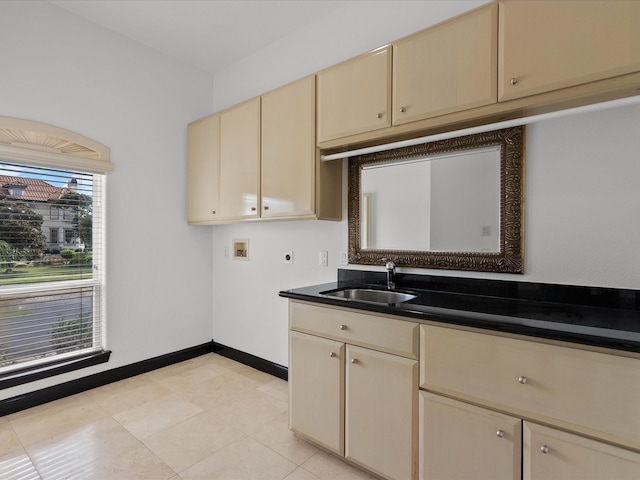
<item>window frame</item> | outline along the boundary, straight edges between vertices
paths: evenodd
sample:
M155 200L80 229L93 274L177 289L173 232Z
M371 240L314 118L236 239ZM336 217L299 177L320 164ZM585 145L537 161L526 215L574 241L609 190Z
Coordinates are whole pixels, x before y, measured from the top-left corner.
M78 171L92 174L99 185L98 189L100 214L97 218L101 223L102 232L101 245L97 260L94 252L94 264L99 266L90 279L54 282L43 282L31 285L12 285L1 288L0 295L7 296L23 293L27 295L31 293L60 290L72 288L75 292L88 287L93 288L94 309L96 292L99 297L98 313L102 328L100 329L101 341L98 348L80 353L71 352L58 355L54 360L34 362L21 368L9 368L0 372L0 390L106 362L110 359L111 351L107 349L106 328L107 321L106 310L106 175L112 168L109 148L102 144L80 134L58 127L28 120L0 116L0 160L3 162L68 171Z
M59 227L49 227L50 233L49 237L50 235L49 243L53 245L54 244L58 245L59 243Z

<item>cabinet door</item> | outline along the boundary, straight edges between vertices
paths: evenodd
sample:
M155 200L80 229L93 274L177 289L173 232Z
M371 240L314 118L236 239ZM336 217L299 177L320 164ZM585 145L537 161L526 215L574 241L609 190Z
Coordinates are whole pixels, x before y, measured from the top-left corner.
M595 480L611 479L620 480L637 480L640 476L640 454L604 443L528 422L524 422L523 433L523 480L564 480L568 479Z
M338 342L296 332L290 332L290 341L289 350L290 354L288 375L289 385L289 425L292 430L322 445L326 448L344 456L344 370L345 344Z
M391 46L387 46L322 71L318 75L318 142L321 142L355 134L383 128L391 125L391 65L392 53Z
M220 120L219 115L215 114L188 124L187 135L188 154L187 159L187 218L190 223L215 221L220 218L218 202L219 175L219 130Z
M640 70L640 1L585 0L567 1L500 1L499 42L499 100L506 100L563 88Z
M393 55L394 74L393 81L393 125L402 124L422 119L497 102L497 34L498 4L491 4L480 9L396 42Z
M261 182L262 208L261 217L291 217L314 214L315 176L315 77L311 76L262 96L262 154L261 159L262 177Z
M521 420L513 417L426 392L420 390L420 478L427 480L513 480L520 479L521 471Z
M418 365L417 361L355 346L347 345L346 411L345 416L345 457L384 477L403 480L416 478L417 473L417 406L418 392L417 385Z
M256 98L225 111L221 112L220 127L221 142L220 149L220 206L221 216L225 219L237 219L259 217L260 154L260 99Z

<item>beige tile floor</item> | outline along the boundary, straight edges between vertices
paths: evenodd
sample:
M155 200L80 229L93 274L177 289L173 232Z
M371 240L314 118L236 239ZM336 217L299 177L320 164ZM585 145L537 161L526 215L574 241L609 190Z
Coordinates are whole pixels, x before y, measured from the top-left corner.
M210 354L0 418L0 480L120 479L183 480L206 479L308 480L317 479L343 480L372 478L366 474L344 463L294 436L287 428L287 382L215 354Z

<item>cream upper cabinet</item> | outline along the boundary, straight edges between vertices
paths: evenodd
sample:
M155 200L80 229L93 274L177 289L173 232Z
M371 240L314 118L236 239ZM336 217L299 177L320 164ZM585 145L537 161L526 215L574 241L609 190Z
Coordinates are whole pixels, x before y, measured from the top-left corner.
M564 480L568 479L595 480L613 479L618 480L636 480L640 478L640 453L631 451L597 441L529 422L524 422L523 433L523 480Z
M294 431L318 443L324 447L340 455L344 455L344 383L345 347L343 343L319 337L292 331L289 337L289 362L288 377L290 388L289 426Z
M386 46L318 72L318 143L360 133L384 128L391 126L391 104L392 46Z
M188 222L194 224L208 224L236 222L246 220L311 219L342 220L342 162L320 162L316 147L316 76L310 76L246 102L192 123L188 127Z
M260 185L260 98L255 98L220 113L220 209L221 217L225 220L255 218L259 217L260 197L259 193Z
M386 478L402 480L416 478L417 470L417 394L418 361L347 344L347 360L345 418L345 457Z
M480 480L519 480L521 473L521 445L522 421L518 418L420 390L420 479L453 480L467 479Z
M220 119L218 113L188 124L187 132L187 218L189 223L209 223L220 218L218 199L219 177L219 135Z
M500 101L518 98L603 79L640 70L640 1L598 0L547 1L526 1L506 0L499 3L499 64L498 97Z
M497 99L497 53L498 5L493 3L393 43L393 124L397 125L449 113L495 103Z
M262 96L261 184L262 206L261 217L291 217L315 214L315 168L316 160L315 137L315 76L310 76Z

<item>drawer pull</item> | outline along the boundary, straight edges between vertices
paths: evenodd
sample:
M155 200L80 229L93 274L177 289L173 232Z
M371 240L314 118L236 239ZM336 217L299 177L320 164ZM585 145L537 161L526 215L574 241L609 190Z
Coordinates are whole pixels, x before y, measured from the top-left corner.
M339 324L339 329L342 330L346 330L347 328L347 326L343 324L341 324L340 326Z
M505 434L503 430L498 430L496 433L497 437L499 438L503 438Z
M330 358L334 358L336 357L336 353L334 352L330 352L329 355Z
M358 359L356 358L352 358L351 361L352 364L356 364L359 363Z
M548 446L543 444L542 446L541 444L540 451L544 454L548 454L549 452L549 448Z
M518 382L521 384L526 384L527 382L527 377L523 376L521 376L518 378Z

